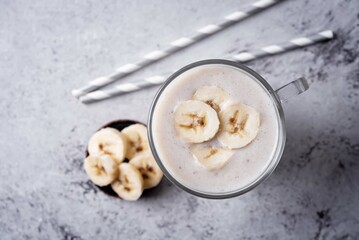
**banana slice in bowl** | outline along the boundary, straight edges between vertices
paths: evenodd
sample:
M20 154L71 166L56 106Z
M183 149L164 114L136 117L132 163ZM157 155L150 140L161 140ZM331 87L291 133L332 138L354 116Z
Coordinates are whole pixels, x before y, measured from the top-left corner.
M163 176L163 174L161 170L150 152L149 152L138 155L130 160L129 163L137 168L140 172L143 178L144 184L144 189L148 189L157 186L160 182Z
M230 97L229 93L228 93L221 88L216 86L204 86L198 89L197 89L193 96L193 100L198 100L204 102L209 105L215 110L218 112L230 101Z
M198 145L194 145L190 147L190 150L196 160L197 163L201 166L209 171L211 171L218 170L222 168L226 165L233 155L234 153L233 151L227 148L222 147L204 146Z
M127 140L121 132L116 129L107 127L100 130L95 133L90 139L88 146L88 151L91 156L101 155L105 154L110 156L119 163L121 163L125 159L125 155L127 146Z
M126 157L127 159L131 159L137 155L143 153L147 151L149 151L149 146L147 134L147 127L141 124L134 124L125 128L121 131L123 135L127 138L128 142L128 147L126 153Z
M253 108L247 105L240 103L232 104L226 107L226 108L219 112L219 117L221 125L220 131L217 135L219 141L225 146L232 149L237 148L241 148L249 144L257 135L259 130L260 122L260 117L258 112Z
M108 185L116 179L118 175L118 167L116 162L113 158L108 155L101 155L97 156L89 156L85 159L84 164L84 168L88 176L92 182L99 186L104 186Z
M141 174L139 170L134 166L128 163L120 163L118 167L119 171L119 173L118 177L111 185L112 189L116 192L119 197L125 200L132 201L138 200L142 194L144 187L143 179Z
M212 139L216 134L219 128L219 120L216 111L211 107L207 104L201 101L195 100L188 100L179 103L176 107L174 111L174 117L175 127L177 134L187 142L192 143L200 143Z

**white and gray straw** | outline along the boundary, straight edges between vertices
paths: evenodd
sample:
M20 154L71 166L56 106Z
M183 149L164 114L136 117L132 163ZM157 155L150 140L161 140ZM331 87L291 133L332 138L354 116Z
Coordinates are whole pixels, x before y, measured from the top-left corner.
M231 57L235 61L243 63L246 62L263 57L276 54L303 47L324 41L332 39L334 37L334 33L329 30L313 34L305 37L301 37L293 39L287 42L281 44L269 45L254 51L242 52ZM84 103L89 103L109 98L127 93L136 91L145 88L161 84L166 80L168 73L163 75L158 75L146 78L137 82L120 84L113 87L109 89L99 90L92 92L80 97L80 101Z
M189 37L183 37L173 41L167 49L153 51L143 56L142 60L136 63L132 63L126 64L120 67L113 73L107 76L100 77L89 82L88 84L81 88L72 90L72 94L76 97L79 97L113 82L142 68L150 64L166 57L178 51L204 39L222 30L267 8L283 0L260 0L253 3L245 9L231 13L223 18L222 21L217 24L209 24L197 30L193 36Z
M316 34L313 34L306 37L302 37L296 38L284 43L277 45L278 44L273 45L269 45L258 50L254 51L246 52L242 52L238 54L233 56L233 59L238 62L245 62L270 55L276 54L298 48L306 46L333 38L334 34L332 31L328 30L327 31L323 31Z

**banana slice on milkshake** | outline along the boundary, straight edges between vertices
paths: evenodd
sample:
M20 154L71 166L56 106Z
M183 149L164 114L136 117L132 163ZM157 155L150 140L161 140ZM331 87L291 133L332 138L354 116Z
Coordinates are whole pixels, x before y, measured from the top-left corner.
M160 182L163 176L163 174L161 170L150 152L149 152L138 155L129 161L129 163L137 168L140 172L143 178L144 184L144 189L148 189L157 186Z
M99 186L104 186L108 185L116 179L118 175L118 167L116 161L112 159L109 155L101 155L97 156L90 156L85 159L84 164L84 168L88 176L92 182Z
M230 101L230 95L225 91L221 88L216 86L203 86L197 90L193 96L193 100L198 100L204 102L209 105L215 110L218 112Z
M209 140L213 138L217 132L219 128L219 120L216 111L211 107L207 104L201 101L195 100L188 100L179 103L175 109L174 114L175 128L179 136L189 143L200 143Z
M112 128L104 128L95 133L90 139L88 146L88 151L90 156L96 156L105 154L111 156L118 164L124 160L127 146L127 141L125 137L121 132L116 129Z
M223 110L219 112L219 117L221 125L221 128L217 136L219 141L224 145L231 149L236 148L241 148L247 145L257 136L259 129L260 124L260 120L259 113L253 108L244 104L239 103L228 106Z
M134 166L128 163L121 163L118 167L119 171L119 175L111 185L112 189L117 193L119 197L125 200L132 201L138 200L142 194L144 188L143 187L143 179L139 170Z
M149 146L147 134L147 129L144 125L140 124L133 124L123 129L121 132L127 137L128 141L128 148L126 154L126 158L131 159L137 155L145 152L149 150Z
M201 166L210 171L217 170L218 170L224 167L228 162L233 155L234 153L233 151L227 148L207 146L194 145L190 147L190 150L196 160L197 163Z

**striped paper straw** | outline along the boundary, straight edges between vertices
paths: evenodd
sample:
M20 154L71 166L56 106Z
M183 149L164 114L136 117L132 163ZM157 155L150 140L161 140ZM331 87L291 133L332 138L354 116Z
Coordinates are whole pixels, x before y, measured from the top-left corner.
M285 43L273 45L271 45L264 47L257 51L246 52L242 52L236 55L232 56L234 60L241 63L256 59L260 57L282 53L291 50L304 47L313 44L334 38L334 33L329 30L318 33L310 35L306 37L301 37L293 39ZM165 74L163 75L159 75L146 78L137 82L129 83L125 83L117 85L109 89L99 90L92 92L80 97L80 101L84 103L89 103L109 98L127 93L133 92L141 89L153 86L162 84L167 78L166 76L170 74Z
M113 73L107 76L100 77L90 82L82 88L72 90L72 94L76 97L82 96L87 93L102 87L121 78L134 72L150 64L166 57L197 42L210 36L251 16L283 0L260 0L255 2L243 10L234 12L226 16L217 24L210 24L198 29L192 37L182 37L170 43L170 46L163 50L155 50L143 56L142 60L136 63L132 63L126 64L120 67Z
M246 62L263 57L276 54L282 53L291 50L311 45L319 42L328 40L334 38L334 34L331 30L327 30L318 33L303 37L296 38L284 43L280 44L270 45L263 47L259 50L247 52L248 51L242 52L232 57L235 61L240 62Z
M132 92L140 90L145 88L150 87L157 85L159 85L166 81L167 77L167 75L171 75L169 74L165 74L161 75L157 75L140 80L136 82L119 84L109 89L99 90L91 92L85 95L80 97L80 101L83 103L89 103L98 101L110 98Z

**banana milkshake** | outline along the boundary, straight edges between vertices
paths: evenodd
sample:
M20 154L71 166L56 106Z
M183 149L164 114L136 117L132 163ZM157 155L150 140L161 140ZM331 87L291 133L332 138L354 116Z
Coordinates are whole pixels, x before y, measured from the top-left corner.
M192 68L179 75L166 86L161 93L153 110L151 131L154 148L162 165L174 179L182 185L195 191L218 194L232 192L244 188L258 179L263 174L273 158L278 142L279 131L278 112L268 92L255 77L243 70L235 67L223 64L207 64Z

